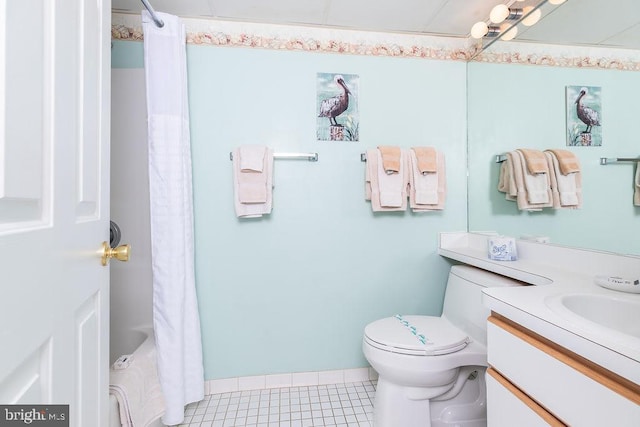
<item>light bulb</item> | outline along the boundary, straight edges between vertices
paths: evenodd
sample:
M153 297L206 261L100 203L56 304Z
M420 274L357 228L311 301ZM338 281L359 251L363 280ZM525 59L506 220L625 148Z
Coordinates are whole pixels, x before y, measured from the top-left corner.
M472 26L470 34L472 38L479 39L483 38L488 32L488 26L485 22L481 21L476 23Z
M523 8L523 15L527 17L525 18L521 21L523 25L527 26L531 26L537 23L539 20L541 16L541 10L539 9L534 10L536 11L531 12L533 8L532 6L528 6Z
M549 3L554 5L558 5L563 3L566 1L564 0L549 0Z
M491 10L490 15L490 21L494 23L500 23L504 21L509 15L509 8L504 4L500 4L498 5L497 5Z
M505 31L509 28L510 24L509 23L505 23L500 26L500 29L503 34L501 38L501 40L506 41L512 40L517 35L518 31L518 27L514 26L506 32L503 31Z

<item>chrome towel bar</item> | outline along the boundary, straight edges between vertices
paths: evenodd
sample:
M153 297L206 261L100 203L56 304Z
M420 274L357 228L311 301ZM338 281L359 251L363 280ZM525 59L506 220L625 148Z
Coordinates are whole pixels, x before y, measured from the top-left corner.
M607 158L601 157L600 160L600 165L607 165L612 163L627 162L640 162L640 157L638 158Z
M314 162L318 161L318 152L312 153L274 153L273 156L274 159L297 159L306 160ZM233 161L233 152L229 152L230 160Z

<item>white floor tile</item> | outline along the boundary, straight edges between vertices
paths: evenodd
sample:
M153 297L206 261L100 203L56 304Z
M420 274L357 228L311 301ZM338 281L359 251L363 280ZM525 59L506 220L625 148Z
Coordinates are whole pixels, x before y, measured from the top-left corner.
M365 380L360 382L331 384L297 385L287 387L239 391L227 390L217 394L206 396L205 400L189 405L185 411L184 427L237 427L241 426L258 427L314 427L318 426L343 427L372 427L373 405L376 382ZM288 379L274 377L272 383L283 380L288 385ZM354 378L365 373L359 371L353 373ZM332 376L325 373L325 380ZM261 379L255 378L257 386Z

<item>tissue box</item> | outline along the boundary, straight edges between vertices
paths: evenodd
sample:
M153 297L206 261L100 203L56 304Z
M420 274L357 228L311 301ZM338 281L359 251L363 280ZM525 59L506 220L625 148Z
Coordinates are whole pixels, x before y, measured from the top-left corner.
M513 261L517 260L517 249L515 240L513 237L501 236L492 236L488 238L488 254L490 259L500 261Z

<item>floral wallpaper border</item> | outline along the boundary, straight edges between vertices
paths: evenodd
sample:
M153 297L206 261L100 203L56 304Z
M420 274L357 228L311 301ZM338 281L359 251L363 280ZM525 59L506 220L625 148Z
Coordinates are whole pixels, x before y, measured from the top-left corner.
M415 35L370 32L312 27L247 23L202 19L183 18L187 31L187 43L197 45L257 48L265 49L377 56L406 57L447 60L468 61L471 55L466 39ZM112 14L112 40L142 40L143 36L139 15Z
M518 64L546 66L602 69L610 69L628 71L640 71L640 51L627 49L606 48L581 46L570 46L513 42L500 42L481 53L472 60L479 62L503 64Z
M431 59L436 60L474 61L488 63L607 69L640 71L640 51L617 49L547 45L512 42L498 42L486 51L474 57L477 47L467 39L408 34L382 33L312 27L276 25L187 18L183 18L187 31L187 43L197 45L236 47L360 55ZM142 41L143 37L140 15L112 14L112 40Z

